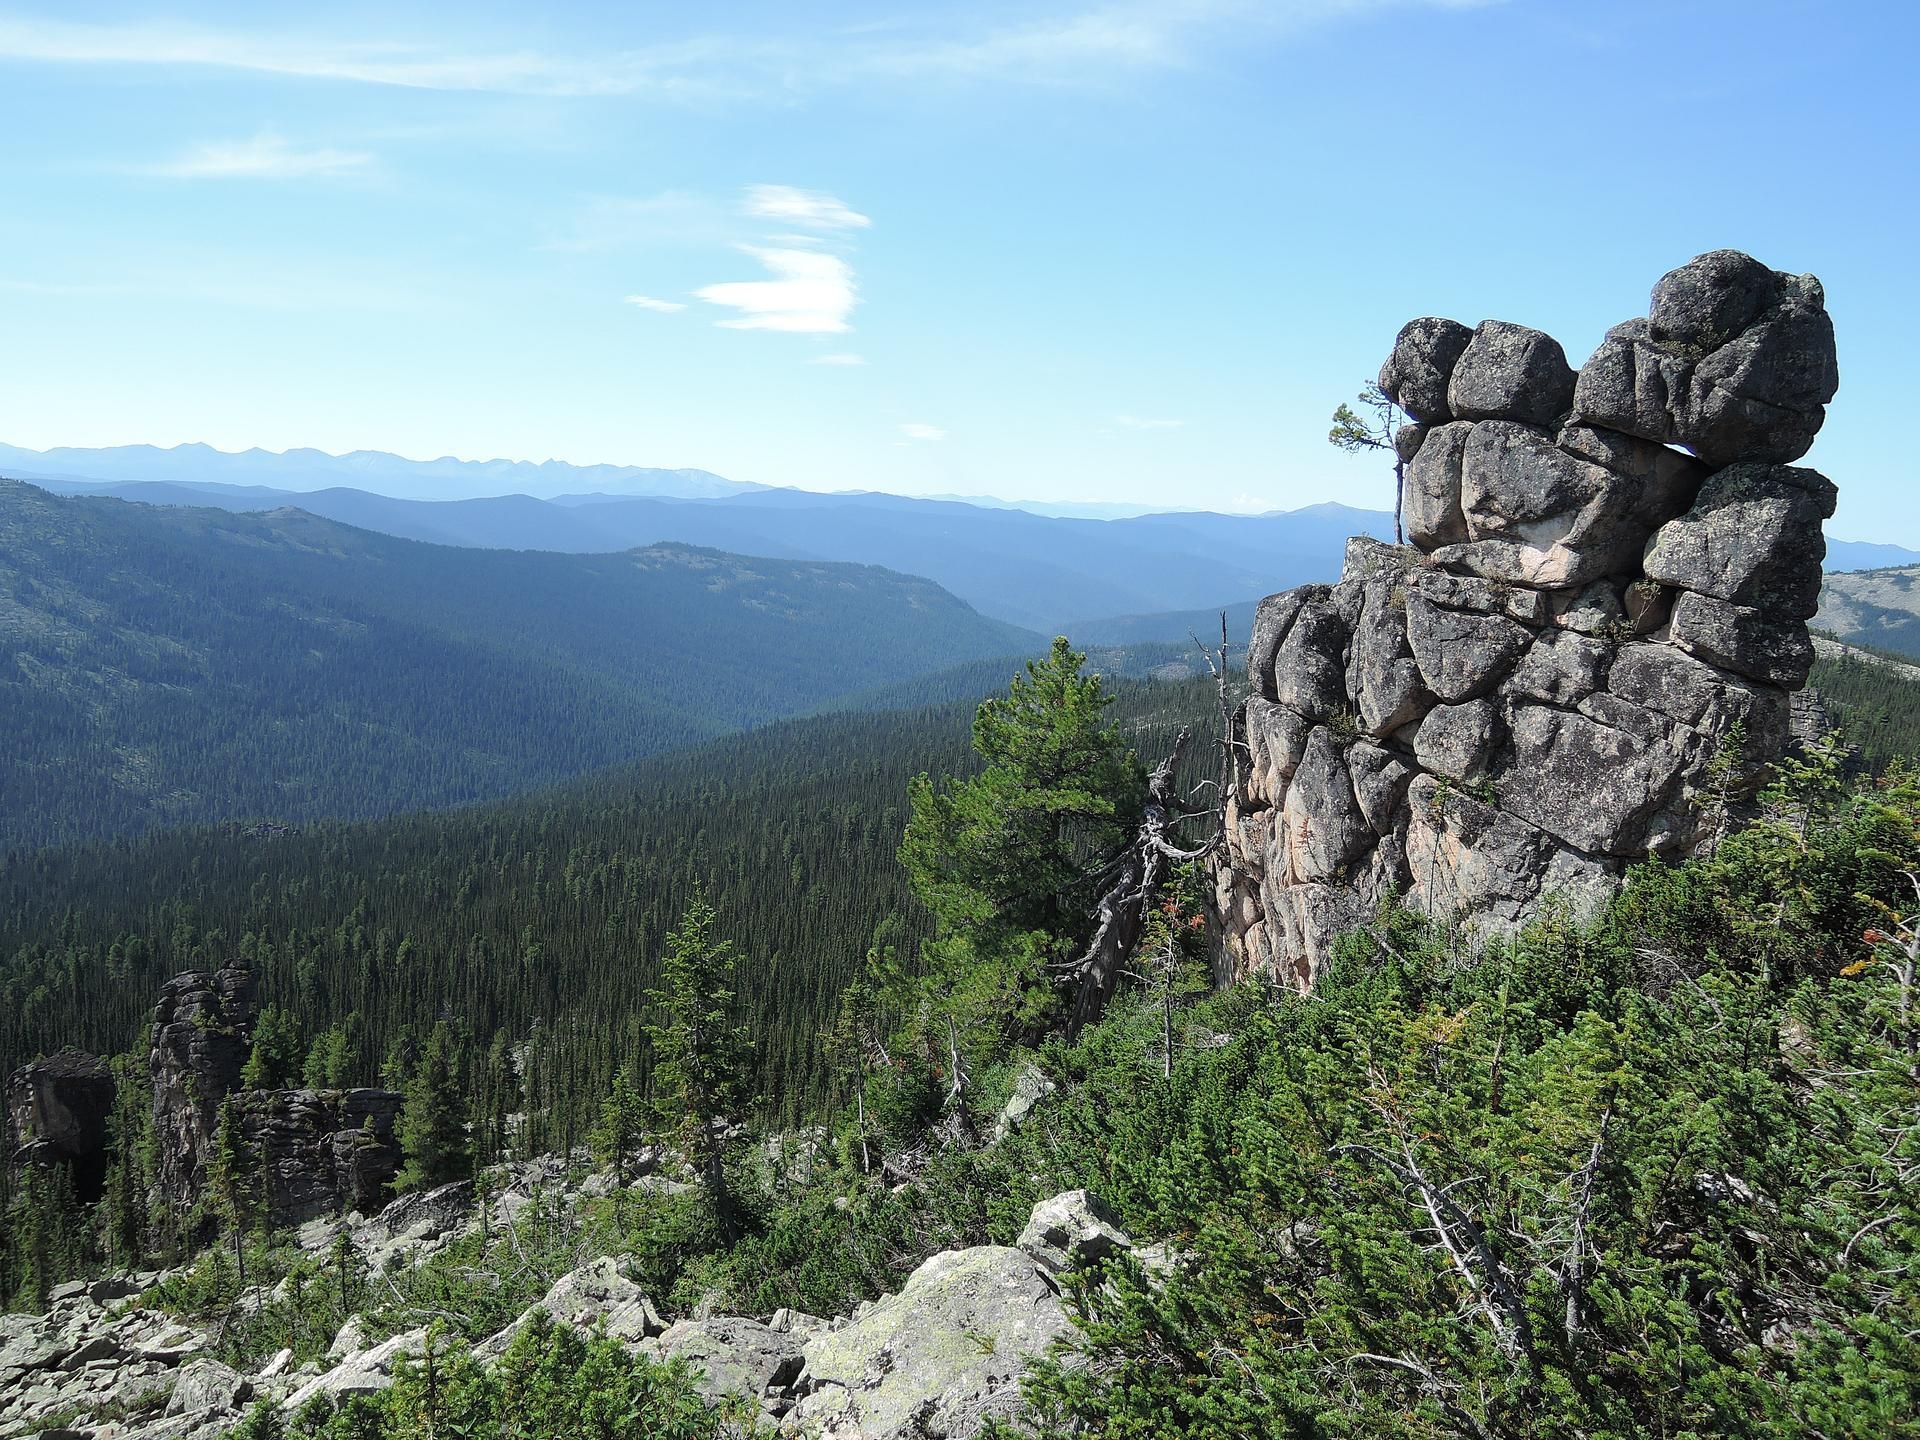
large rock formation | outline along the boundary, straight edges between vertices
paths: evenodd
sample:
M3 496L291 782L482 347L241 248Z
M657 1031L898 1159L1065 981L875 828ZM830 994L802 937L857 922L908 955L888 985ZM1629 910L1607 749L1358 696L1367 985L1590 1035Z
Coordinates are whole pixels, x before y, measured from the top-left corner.
M69 1166L76 1194L83 1200L98 1198L105 1172L109 1137L108 1124L116 1093L115 1081L105 1060L69 1047L14 1071L7 1082L7 1113L14 1163Z
M184 1212L200 1193L223 1100L237 1088L250 1051L252 1027L257 1010L252 973L236 967L212 972L187 972L170 979L163 988L153 1018L150 1059L157 1188L168 1202Z
M1748 791L1787 742L1791 703L1814 658L1805 622L1815 613L1834 485L1816 472L1787 465L1808 450L1838 383L1831 328L1816 279L1778 274L1733 251L1706 254L1660 280L1648 318L1616 327L1576 376L1551 337L1507 323L1416 319L1401 331L1379 381L1414 421L1400 433L1407 546L1351 541L1341 581L1267 597L1256 614L1248 658L1251 693L1236 722L1246 761L1215 883L1230 957L1240 971L1271 970L1307 987L1338 936L1391 896L1482 929L1518 924L1556 898L1583 907L1609 894L1632 859L1692 854L1713 830L1715 807Z
M402 1097L394 1091L364 1088L340 1091L305 1089L242 1091L234 1097L243 1145L259 1169L268 1225L280 1229L349 1210L371 1215L386 1203L389 1185L405 1158L395 1133Z
M257 1008L251 972L229 967L215 972L188 972L167 981L155 1011L150 1058L156 1162L155 1184L161 1198L181 1214L189 1212L201 1194L223 1105L232 1098L243 1145L256 1164L268 1223L279 1228L350 1209L371 1213L386 1202L386 1189L403 1161L395 1130L402 1097L388 1090L241 1090L242 1075L251 1047Z

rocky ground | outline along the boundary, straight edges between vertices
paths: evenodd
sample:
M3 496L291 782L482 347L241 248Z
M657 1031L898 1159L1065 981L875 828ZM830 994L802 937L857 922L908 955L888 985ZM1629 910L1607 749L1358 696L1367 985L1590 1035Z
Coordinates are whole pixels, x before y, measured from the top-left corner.
M560 1277L533 1307L473 1350L484 1361L496 1359L537 1309L561 1322L607 1333L654 1359L683 1359L699 1369L704 1393L754 1401L782 1434L823 1437L967 1437L1017 1409L1019 1383L1033 1357L1071 1332L1056 1276L1078 1258L1101 1258L1133 1247L1094 1196L1075 1190L1040 1203L1016 1245L946 1250L927 1259L892 1293L834 1318L781 1310L765 1316L716 1316L665 1321L617 1256L599 1257ZM39 1434L51 1440L217 1440L262 1400L294 1410L319 1393L341 1397L384 1389L400 1357L419 1354L428 1341L424 1327L372 1342L355 1318L342 1327L324 1361L295 1366L285 1349L250 1374L214 1359L215 1323L169 1316L146 1299L167 1275L149 1272L58 1287L48 1314L0 1316L0 1440ZM471 1187L463 1184L402 1198L375 1217L313 1222L298 1234L303 1249L324 1250L342 1229L374 1272L426 1259L481 1223ZM561 1177L559 1156L518 1168L490 1205L495 1225ZM578 1193L605 1190L608 1177L598 1175Z

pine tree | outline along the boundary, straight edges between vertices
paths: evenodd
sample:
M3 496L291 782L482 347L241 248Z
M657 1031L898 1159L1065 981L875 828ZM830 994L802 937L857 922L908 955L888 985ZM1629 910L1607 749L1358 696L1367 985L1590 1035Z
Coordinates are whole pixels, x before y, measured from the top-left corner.
M242 1087L248 1089L276 1089L290 1086L301 1073L301 1050L296 1022L289 1013L277 1006L269 1005L261 1009L254 1026L254 1045L241 1077Z
M639 1150L645 1143L648 1131L645 1102L641 1094L630 1082L624 1069L615 1074L611 1091L601 1107L599 1122L592 1133L591 1141L596 1162L613 1169L616 1184L622 1192L632 1181L632 1172Z
M244 1137L238 1103L230 1096L222 1105L206 1176L206 1203L209 1211L225 1232L233 1248L239 1287L246 1288L245 1235L258 1216L257 1165Z
M342 1089L351 1082L354 1055L347 1021L340 1021L329 1026L315 1037L302 1067L301 1081L311 1089Z
M740 1103L750 1055L746 1028L732 1021L736 953L732 943L716 935L716 913L702 892L696 892L684 911L679 926L667 936L659 987L649 993L663 1017L646 1028L654 1050L655 1101L662 1114L677 1117L678 1138L695 1166L722 1235L731 1243L739 1234L734 1196L727 1176L729 1118Z
M448 1022L438 1021L404 1091L406 1096L398 1130L407 1161L394 1183L397 1189L430 1188L469 1177L473 1166L467 1127L456 1040Z

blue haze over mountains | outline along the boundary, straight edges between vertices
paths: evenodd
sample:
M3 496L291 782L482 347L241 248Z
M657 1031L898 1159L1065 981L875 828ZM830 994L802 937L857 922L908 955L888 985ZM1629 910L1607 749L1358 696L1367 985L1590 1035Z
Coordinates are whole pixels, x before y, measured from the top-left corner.
M993 619L1101 645L1170 641L1214 631L1223 606L1235 635L1243 634L1258 597L1295 584L1336 579L1346 538L1357 533L1390 538L1391 515L1333 503L1255 516L1184 512L1091 516L1045 512L1068 508L982 498L927 499L872 492L820 493L739 483L703 470L515 461L413 460L369 450L334 457L318 450L222 452L203 445L35 451L0 445L0 473L64 493L102 494L151 503L256 512L292 506L338 522L397 537L467 547L605 554L668 541L779 559L854 561L930 578ZM1859 570L1916 563L1920 553L1891 545L1830 540L1828 569Z

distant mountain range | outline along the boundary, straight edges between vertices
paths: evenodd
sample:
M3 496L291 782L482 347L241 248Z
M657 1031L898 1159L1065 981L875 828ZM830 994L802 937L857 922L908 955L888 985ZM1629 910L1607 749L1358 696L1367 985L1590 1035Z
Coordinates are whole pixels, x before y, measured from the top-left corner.
M1200 610L1249 601L1291 585L1337 578L1346 539L1356 533L1390 536L1389 514L1329 504L1255 516L1181 512L1094 519L870 492L832 493L741 487L722 494L611 494L586 491L444 500L401 498L354 485L312 489L228 483L197 475L183 450L148 452L169 457L167 477L103 479L49 475L45 467L57 452L0 452L0 474L14 453L38 463L34 483L59 493L106 495L160 505L199 505L246 512L295 507L338 522L399 537L457 546L601 553L672 541L776 558L868 563L932 579L986 615L1035 630L1073 635L1090 620ZM98 470L97 457L111 453L137 472L139 446L120 451L62 452ZM1182 639L1185 634L1162 626L1158 633L1129 635L1126 639ZM285 458L252 451L255 474ZM656 477L705 473L654 471Z
M668 541L774 558L856 562L928 577L989 617L1096 645L1184 641L1190 631L1214 632L1223 606L1240 622L1259 597L1297 584L1337 579L1347 537L1392 534L1388 513L1333 504L1251 516L1201 512L1137 513L1127 505L1014 503L984 497L914 498L875 492L820 493L740 484L705 471L517 462L413 461L376 451L334 456L311 450L230 454L196 446L30 451L0 445L0 471L62 493L104 494L151 503L260 511L292 506L338 522L398 537L466 547L605 554ZM1828 568L1850 570L1920 562L1920 553L1893 546L1833 540Z
M411 500L449 500L517 493L538 496L589 491L602 494L710 498L753 491L764 487L725 479L704 470L497 460L464 461L449 457L420 462L377 450L335 455L304 447L276 453L257 448L228 453L200 443L165 448L145 445L93 448L62 447L40 451L0 444L0 475L18 479L89 479L108 482L161 482L192 485L257 486L286 492L347 486Z
M931 581L870 566L758 558L675 544L593 555L439 547L356 529L293 508L241 513L56 496L22 483L0 485L0 850L174 825L256 817L290 820L386 814L504 795L983 659L1034 653L1042 638L981 615Z

